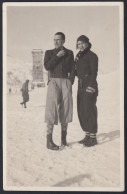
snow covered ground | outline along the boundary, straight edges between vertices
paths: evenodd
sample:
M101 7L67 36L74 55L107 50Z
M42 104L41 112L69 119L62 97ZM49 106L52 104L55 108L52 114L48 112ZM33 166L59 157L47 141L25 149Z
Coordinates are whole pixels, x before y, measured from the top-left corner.
M13 186L24 187L45 187L71 187L75 188L77 187L92 188L120 188L120 112L119 101L120 103L119 92L119 72L118 71L108 74L101 75L98 77L99 87L99 94L97 106L98 106L98 145L90 148L84 147L77 142L85 136L79 124L76 107L77 78L73 87L73 101L74 105L73 122L69 124L67 139L70 146L67 148L60 151L51 151L46 148L46 125L44 121L45 104L47 87L43 88L35 88L35 90L30 92L30 100L27 105L28 109L24 109L20 104L22 98L20 94L11 95L7 95L7 135L6 139L7 147L7 153L6 160L7 164L6 168L7 172L6 177L6 185L8 188ZM61 133L60 125L54 127L53 139L56 144L60 145L60 131Z

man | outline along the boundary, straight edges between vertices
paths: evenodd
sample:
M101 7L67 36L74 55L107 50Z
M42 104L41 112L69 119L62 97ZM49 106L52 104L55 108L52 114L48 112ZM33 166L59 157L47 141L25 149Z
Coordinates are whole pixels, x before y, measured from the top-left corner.
M64 146L68 146L66 140L68 123L73 121L72 120L73 107L72 94L72 85L73 83L72 74L74 66L74 56L72 51L67 49L63 46L65 42L65 35L61 32L57 32L54 37L54 39L55 49L45 51L44 64L45 68L48 72L49 77L48 84L47 99L46 103L45 120L47 123L47 148L53 150L59 150L59 146L58 146L53 142L52 137L54 125L58 125L58 117L61 124L61 145Z
M24 103L24 108L28 108L26 106L26 102L30 101L29 100L28 86L29 80L26 80L25 83L23 83L21 91L22 91L23 102L19 104L23 105Z

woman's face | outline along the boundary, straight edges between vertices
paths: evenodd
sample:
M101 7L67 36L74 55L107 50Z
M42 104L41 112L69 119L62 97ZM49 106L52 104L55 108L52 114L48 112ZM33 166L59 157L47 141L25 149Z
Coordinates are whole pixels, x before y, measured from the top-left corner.
M82 41L78 41L77 46L77 48L81 51L85 50L88 46L88 43Z

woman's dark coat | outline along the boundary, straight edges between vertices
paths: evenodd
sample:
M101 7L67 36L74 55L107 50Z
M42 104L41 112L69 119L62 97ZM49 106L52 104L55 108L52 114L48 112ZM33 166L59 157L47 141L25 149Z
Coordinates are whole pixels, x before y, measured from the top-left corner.
M82 85L83 83L84 88L87 88L89 86L93 88L98 92L98 85L96 80L98 71L98 58L96 54L90 50L88 50L88 52L87 50L83 56L82 54L82 56L75 64L76 74L78 77L78 78L83 80L83 81Z
M81 126L84 132L85 131L91 133L97 133L97 109L96 104L98 92L98 86L96 78L97 78L98 68L98 58L96 54L94 53L88 48L82 52L79 52L76 57L75 66L75 75L77 75L78 79L78 85L77 104L77 108L79 120ZM93 93L87 92L86 89L87 87L91 87L95 89L95 92Z

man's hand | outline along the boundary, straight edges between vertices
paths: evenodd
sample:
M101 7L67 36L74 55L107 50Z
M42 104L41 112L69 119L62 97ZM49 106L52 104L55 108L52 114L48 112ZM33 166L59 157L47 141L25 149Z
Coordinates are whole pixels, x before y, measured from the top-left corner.
M62 50L58 52L57 55L59 57L63 57L65 55L66 51L64 50Z

